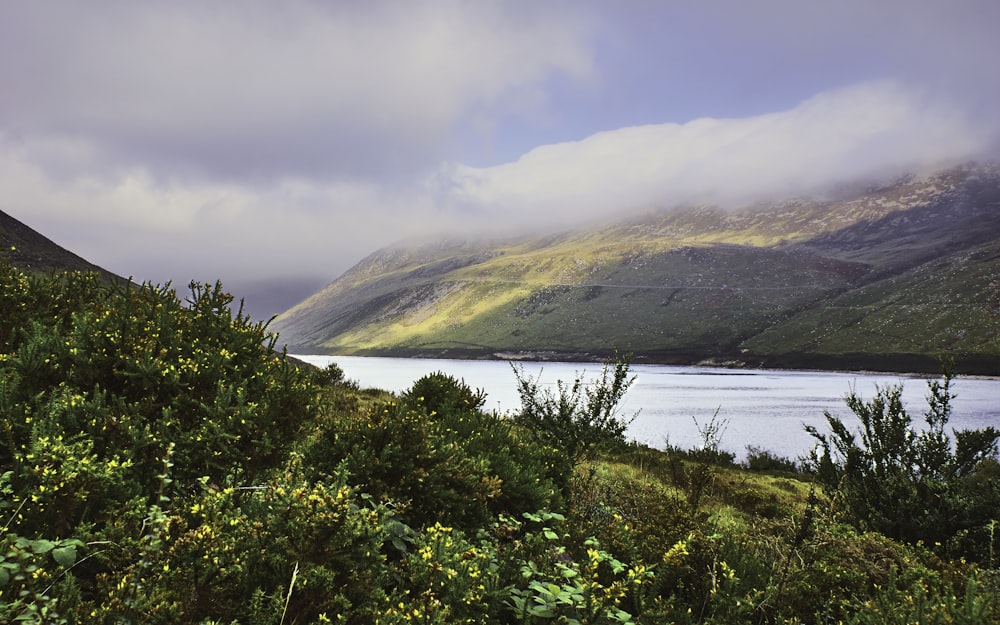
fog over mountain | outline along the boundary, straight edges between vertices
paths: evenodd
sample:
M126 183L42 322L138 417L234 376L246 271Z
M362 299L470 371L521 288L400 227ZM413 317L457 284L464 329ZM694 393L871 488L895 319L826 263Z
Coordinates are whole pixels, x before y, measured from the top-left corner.
M485 235L615 217L628 211L700 202L736 206L766 198L824 192L833 184L890 177L997 155L1000 45L995 36L1000 6L989 0L786 3L702 2L429 2L310 3L156 1L140 4L105 0L86 2L0 3L0 189L3 210L108 270L158 282L221 279L261 316L277 313L312 285L331 280L370 252L399 239L447 230ZM286 295L269 286L296 278Z

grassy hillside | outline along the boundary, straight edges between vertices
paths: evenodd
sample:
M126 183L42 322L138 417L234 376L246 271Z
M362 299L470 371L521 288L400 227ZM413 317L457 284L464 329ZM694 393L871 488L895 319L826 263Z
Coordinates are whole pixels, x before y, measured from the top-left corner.
M865 625L917 622L989 625L1000 616L992 532L1000 507L996 431L977 434L953 449L926 438L899 438L870 464L823 456L804 464L752 450L745 466L735 465L711 427L698 450L651 449L626 442L614 409L629 376L627 362L616 362L613 377L581 389L568 380L560 395L528 389L521 410L506 416L483 411L487 395L443 374L429 372L400 395L356 387L337 367L321 370L297 365L271 348L275 337L231 308L232 298L217 285L194 285L188 298L154 285L125 289L79 273L31 279L0 259L0 558L0 623L300 623L541 625L547 623L619 624L846 623ZM907 533L897 532L892 507L867 508L857 488L874 467L892 470L893 480L880 480L879 494L906 505Z
M709 207L674 209L584 231L521 240L452 242L376 252L322 291L280 316L272 326L294 350L350 354L438 355L484 357L520 352L576 358L603 357L617 349L632 349L637 358L657 362L690 363L708 359L757 365L795 365L935 370L940 356L954 357L965 371L1000 374L1000 347L994 337L1000 317L980 285L990 284L996 268L986 257L1000 239L1000 170L969 166L922 178L912 178L838 199L789 201L728 212Z
M1000 242L993 242L938 258L899 275L880 279L826 301L819 307L799 313L778 327L761 332L742 344L752 354L766 354L773 358L794 360L798 354L822 354L832 357L857 358L858 346L863 344L870 353L904 354L931 359L937 354L963 354L968 362L979 359L981 369L995 373L1000 355Z

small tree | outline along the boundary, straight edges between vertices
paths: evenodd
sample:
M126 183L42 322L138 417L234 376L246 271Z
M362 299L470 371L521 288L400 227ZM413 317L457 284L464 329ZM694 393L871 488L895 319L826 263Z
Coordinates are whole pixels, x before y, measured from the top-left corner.
M928 409L924 416L925 428L915 430L901 400L902 386L876 387L876 397L866 402L852 389L845 402L862 424L858 433L850 431L843 421L827 412L825 416L831 431L825 435L810 425L805 429L819 442L805 462L806 468L816 474L829 493L843 498L855 520L864 528L878 531L892 538L912 542L941 543L989 522L1000 510L984 511L968 496L969 479L984 462L996 456L1000 431L994 428L953 431L951 437L944 431L951 414L953 374L947 369L942 380L929 382Z
M485 403L487 395L485 391L481 389L474 390L464 382L442 372L437 372L425 375L414 382L410 389L402 393L402 399L411 404L424 406L428 412L443 413L456 410L467 411L479 411Z
M512 363L522 408L514 416L515 422L524 426L545 444L557 448L574 463L588 456L597 444L625 442L625 432L638 414L623 418L619 413L620 402L636 378L630 374L630 356L616 355L615 359L604 364L600 378L587 385L583 373L578 373L572 384L557 381L555 390L540 385L541 373L535 378L528 376L521 367Z

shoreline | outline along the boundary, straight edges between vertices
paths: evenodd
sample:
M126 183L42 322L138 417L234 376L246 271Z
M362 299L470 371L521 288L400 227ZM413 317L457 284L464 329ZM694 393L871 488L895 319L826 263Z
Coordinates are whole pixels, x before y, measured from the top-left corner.
M941 377L941 359L924 355L899 354L887 355L859 354L828 355L796 354L774 355L709 355L705 354L697 355L688 350L679 350L667 353L658 350L649 352L632 351L632 364L696 367L753 371L760 370L888 374L916 377ZM308 355L485 361L576 363L588 364L605 362L615 357L616 350L587 351L535 350L495 350L462 348L329 350L317 346L287 345L289 355ZM1000 380L1000 358L975 357L955 358L953 369L957 378Z

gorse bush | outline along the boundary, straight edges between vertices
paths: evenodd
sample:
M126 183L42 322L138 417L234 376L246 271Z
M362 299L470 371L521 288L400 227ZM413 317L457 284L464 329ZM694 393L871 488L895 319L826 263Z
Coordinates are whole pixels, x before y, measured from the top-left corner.
M558 485L564 480L564 463L556 450L523 439L507 419L481 411L484 395L439 372L420 379L398 399L376 403L352 416L326 420L317 429L305 450L307 463L321 474L333 473L342 466L367 493L381 500L394 502L402 518L416 528L439 523L466 529L480 527L498 515L559 506L561 495Z
M121 529L131 509L148 518L148 506L192 490L202 478L220 483L228 479L247 480L282 462L295 439L295 431L313 415L313 392L304 373L273 352L274 340L261 325L229 307L233 299L217 285L192 284L190 299L183 301L168 287L104 284L92 275L73 274L29 278L0 261L0 464L8 478L10 515L3 529L8 538L68 540L74 537L108 537ZM174 466L168 492L164 492L163 467L166 461Z
M117 490L114 474L148 494L157 487L156 476L168 445L174 445L175 481L189 484L203 475L217 481L233 473L252 479L257 472L281 462L297 428L311 416L313 397L302 373L273 351L273 337L268 338L264 326L229 308L232 298L218 286L191 284L191 299L182 303L173 291L148 285L108 287L74 276L67 279L31 280L19 290L4 289L5 308L39 307L35 322L6 330L8 350L0 361L0 409L6 418L0 437L0 460L12 463L15 484L25 479L27 487L45 487L87 493L97 487L94 471L106 472L104 490Z
M807 429L819 443L808 458L807 467L817 475L831 497L843 500L860 527L877 531L889 537L914 543L939 544L944 549L959 548L962 553L953 554L983 560L988 545L968 540L970 536L995 521L1000 510L1000 484L984 482L977 473L991 471L995 463L1000 432L994 428L953 431L951 437L944 431L951 414L951 373L947 371L942 381L929 381L928 405L922 429L915 429L901 399L902 387L898 385L878 389L871 400L865 401L852 390L845 402L861 423L860 431L853 432L839 418L826 414L831 433L825 435L810 425Z
M410 388L402 394L402 400L409 404L423 407L430 413L448 414L457 411L468 412L481 410L486 400L486 392L480 389L473 391L467 384L441 372L436 372L422 377L415 381Z

